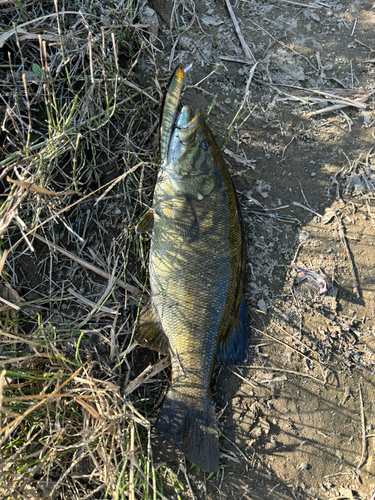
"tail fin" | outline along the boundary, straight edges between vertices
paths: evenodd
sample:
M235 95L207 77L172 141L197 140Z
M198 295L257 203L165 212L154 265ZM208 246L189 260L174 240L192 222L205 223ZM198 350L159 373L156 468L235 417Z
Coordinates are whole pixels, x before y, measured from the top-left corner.
M171 461L184 455L199 468L207 472L217 472L219 464L218 432L213 402L207 395L203 400L196 398L190 398L171 388L167 394L155 425L153 449L156 461Z

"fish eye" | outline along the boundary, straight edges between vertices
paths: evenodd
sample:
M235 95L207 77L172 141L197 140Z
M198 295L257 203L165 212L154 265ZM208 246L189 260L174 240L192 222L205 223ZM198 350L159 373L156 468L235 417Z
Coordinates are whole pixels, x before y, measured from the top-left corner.
M208 140L206 139L204 139L201 144L202 148L204 151L208 151L210 148L210 144Z

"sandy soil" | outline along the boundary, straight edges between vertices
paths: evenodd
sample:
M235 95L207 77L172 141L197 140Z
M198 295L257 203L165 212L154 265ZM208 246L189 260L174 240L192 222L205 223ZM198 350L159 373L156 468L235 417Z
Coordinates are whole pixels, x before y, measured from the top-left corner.
M246 102L236 118L244 98L252 64L222 60L220 56L245 57L231 18L224 2L198 0L179 10L179 39L171 38L169 28L161 22L159 36L165 46L156 59L165 72L179 64L194 64L188 75L182 101L207 112L215 96L216 101L209 117L209 124L220 143L228 134L227 127L234 121L233 134L225 146L233 177L241 199L248 251L246 296L252 328L247 364L232 370L221 368L215 374L214 393L220 417L222 466L217 476L206 482L192 471L190 477L195 498L248 499L287 499L374 498L375 487L374 440L374 386L375 312L374 243L375 211L374 202L375 158L373 152L375 124L374 102L371 94L374 90L374 38L375 13L371 1L331 1L308 8L302 4L253 0L237 2L234 11L244 38L258 65L250 84ZM322 293L318 283L308 279L291 265L319 273L327 290ZM357 100L357 106L315 113L343 99ZM326 100L327 94L314 94L304 88L335 94L332 100ZM154 1L153 7L167 21L163 8ZM267 216L254 213L259 208L258 203L265 207ZM140 63L147 74L147 60ZM322 102L313 104L312 97L320 98ZM295 221L285 221L280 216L287 216ZM188 27L195 15L194 27Z

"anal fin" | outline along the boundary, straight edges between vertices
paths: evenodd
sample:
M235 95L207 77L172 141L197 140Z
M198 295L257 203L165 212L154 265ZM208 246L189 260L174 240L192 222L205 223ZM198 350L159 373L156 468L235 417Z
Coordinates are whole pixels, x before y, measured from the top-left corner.
M231 333L228 338L221 342L219 345L217 353L217 361L222 364L227 365L231 365L240 363L244 361L246 356L246 349L248 345L249 337L249 325L245 300L243 297L240 308L237 321Z

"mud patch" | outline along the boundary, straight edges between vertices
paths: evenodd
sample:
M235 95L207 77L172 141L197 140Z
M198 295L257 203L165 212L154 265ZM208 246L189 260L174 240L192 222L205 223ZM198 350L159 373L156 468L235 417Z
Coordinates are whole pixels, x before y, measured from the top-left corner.
M374 86L373 39L374 13L370 2L333 2L313 5L310 9L301 3L244 1L235 3L234 12L244 38L259 65L251 76L251 64L243 64L244 52L224 3L198 1L180 8L179 24L182 35L173 34L173 45L164 25L159 35L166 47L173 47L168 66L163 58L159 59L161 69L167 71L176 65L194 63L186 78L188 83L182 101L206 111L215 100L208 121L220 144L231 133L225 146L233 177L241 198L248 253L246 297L253 326L247 365L231 369L220 368L215 375L214 392L218 409L222 409L221 470L203 486L195 475L189 475L196 498L287 499L372 498L375 490L373 447L375 315L374 250L374 140L375 120L373 94ZM325 293L302 272L301 268L319 274L326 287ZM324 109L338 104L340 99L354 99L358 106ZM196 29L188 28L195 15Z

